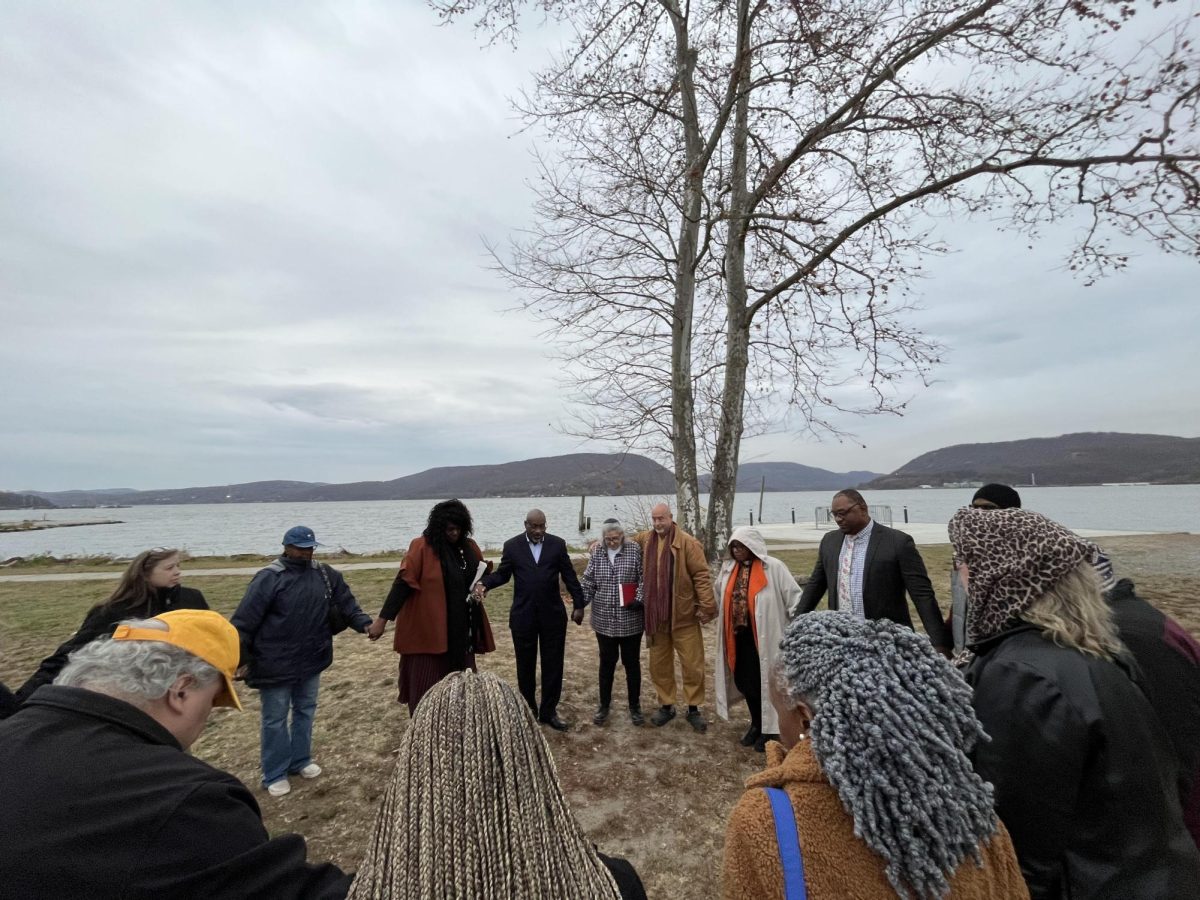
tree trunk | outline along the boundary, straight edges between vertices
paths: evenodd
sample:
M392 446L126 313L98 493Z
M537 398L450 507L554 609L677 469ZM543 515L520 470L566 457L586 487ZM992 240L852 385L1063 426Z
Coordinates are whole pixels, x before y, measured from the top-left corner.
M721 402L722 413L714 449L713 467L704 543L709 558L714 559L723 553L732 527L740 446L744 417L745 388L749 356L749 322L745 268L745 252L749 207L747 180L748 114L750 83L749 24L746 0L739 0L738 87L731 133L731 177L729 197L728 235L724 257L727 308L725 363Z
M676 487L677 513L682 529L704 541L696 453L692 347L696 266L702 210L704 168L701 161L702 143L693 76L696 53L690 48L687 20L678 12L672 16L676 40L676 63L681 96L686 169L683 174L681 223L677 248L675 289L672 323L672 445Z

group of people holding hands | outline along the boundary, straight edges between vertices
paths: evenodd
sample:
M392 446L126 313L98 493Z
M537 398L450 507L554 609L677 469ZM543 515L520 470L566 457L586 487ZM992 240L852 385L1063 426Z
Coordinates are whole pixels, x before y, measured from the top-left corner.
M256 575L229 623L207 608L202 594L180 586L178 553L150 550L136 558L114 592L16 694L21 710L0 725L0 794L11 799L0 814L0 881L21 897L645 897L632 865L602 853L586 837L565 800L540 723L558 731L572 727L559 716L568 618L582 626L588 611L597 642L599 690L593 725L610 723L617 662L624 666L628 720L642 726L641 643L645 640L657 705L648 720L660 728L675 719L680 687L689 726L705 733L705 625L715 621L715 703L722 719L743 699L751 720L741 742L766 754L766 768L750 779L727 824L720 893L727 898L1173 898L1200 897L1200 643L1134 592L1093 544L1038 513L1022 509L1015 490L988 484L949 521L957 588L950 620L944 620L912 537L873 521L861 493L841 490L830 505L838 529L823 538L815 567L802 587L754 528L736 528L716 569L663 503L652 509L650 529L630 535L617 519L604 521L581 577L541 510L531 510L494 570L473 540L470 512L456 499L434 505L423 533L411 543L378 617L364 613L338 571L312 559L316 536L302 525L286 532L282 556ZM290 791L289 776L318 777L310 739L321 674L332 660L332 634L349 627L378 641L393 620L399 695L412 714L357 877L309 863L297 836L267 837L255 800L236 779L185 755L214 705L239 706L235 677L261 692L262 784L273 797ZM496 649L485 597L514 580L510 620L518 689L476 668L476 657ZM58 862L51 878L36 861L48 846ZM912 630L911 599L927 634Z

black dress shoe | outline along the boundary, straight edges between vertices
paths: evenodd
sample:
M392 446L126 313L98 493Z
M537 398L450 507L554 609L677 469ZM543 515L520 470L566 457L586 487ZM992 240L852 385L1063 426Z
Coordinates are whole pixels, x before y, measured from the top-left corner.
M662 727L675 718L676 714L673 704L669 706L661 706L651 717L651 723L657 727Z
M556 730L561 732L565 732L569 730L569 724L561 719L557 714L545 718L540 718L540 722L547 725Z
M740 740L740 744L745 747L751 747L756 743L761 735L760 727L752 724Z
M635 726L642 726L645 720L640 708L630 708L630 715L631 723Z
M593 723L598 726L605 724L609 717L610 713L610 706L600 705L597 709L593 717Z

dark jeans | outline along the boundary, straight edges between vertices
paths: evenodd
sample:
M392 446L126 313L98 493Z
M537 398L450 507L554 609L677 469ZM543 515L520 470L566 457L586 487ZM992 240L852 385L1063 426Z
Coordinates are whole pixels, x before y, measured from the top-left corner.
M556 610L538 610L532 621L524 623L523 627L514 627L512 633L516 662L518 689L537 718L548 719L555 715L562 690L567 616L560 601ZM539 649L541 658L541 703L537 702L537 668Z
M735 630L735 666L733 676L735 685L746 700L754 728L761 730L762 712L761 677L759 655L752 629L748 628Z
M640 709L641 675L640 656L641 633L625 637L609 637L596 633L599 650L599 701L601 706L607 707L611 705L612 690L618 656L624 666L627 685L629 710Z

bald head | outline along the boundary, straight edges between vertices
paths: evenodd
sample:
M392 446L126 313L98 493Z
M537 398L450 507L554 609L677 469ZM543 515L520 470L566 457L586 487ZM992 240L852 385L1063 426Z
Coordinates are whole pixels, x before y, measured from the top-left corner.
M654 506L651 511L651 516L653 528L659 535L664 535L669 532L673 525L673 519L670 507L665 503L661 503Z
M539 543L543 540L546 530L546 517L543 511L534 507L528 511L524 522L527 539L534 544Z

